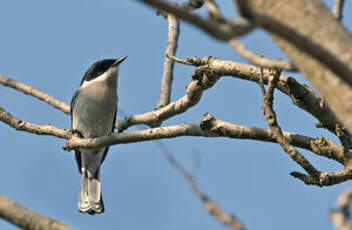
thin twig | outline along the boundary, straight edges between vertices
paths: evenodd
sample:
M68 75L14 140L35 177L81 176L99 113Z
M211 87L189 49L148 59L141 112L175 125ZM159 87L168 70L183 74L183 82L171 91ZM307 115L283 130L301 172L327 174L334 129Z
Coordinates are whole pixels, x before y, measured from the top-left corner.
M207 211L219 221L225 225L235 230L243 230L244 228L242 224L234 215L230 215L226 213L213 201L207 196L203 193L196 183L192 174L187 170L176 160L168 149L163 142L159 141L160 142L156 142L161 151L168 161L186 180L190 186L194 194L198 196L203 203L203 208Z
M30 230L44 230L48 229L53 230L72 230L74 229L58 221L48 217L42 215L31 210L30 210L23 206L0 195L0 218L1 218L23 229Z
M270 60L272 59L262 57L255 54L249 50L238 40L234 38L229 40L229 45L246 60L253 64L261 67L272 68L279 68L288 71L296 72L297 70L293 64L289 62L287 62L283 60ZM228 23L228 20L224 17L223 16L217 4L212 0L207 0L206 3L207 6L210 14L210 17L215 23L224 24Z
M253 64L261 67L270 68L276 68L286 70L286 71L297 72L298 70L292 63L284 61L285 60L272 60L268 58L262 57L255 54L246 48L239 40L235 39L230 39L229 42L230 46L235 50L246 60Z

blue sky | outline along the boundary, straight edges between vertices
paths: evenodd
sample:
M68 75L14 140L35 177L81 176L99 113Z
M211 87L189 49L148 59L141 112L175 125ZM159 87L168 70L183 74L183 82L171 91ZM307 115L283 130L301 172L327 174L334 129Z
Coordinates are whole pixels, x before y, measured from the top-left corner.
M1 30L0 57L0 74L30 85L49 93L56 98L69 103L87 68L94 62L100 59L127 55L128 59L121 66L119 84L119 107L129 114L143 113L151 110L157 105L167 36L167 22L150 8L135 1L94 1L90 0L34 1L2 0L0 4L0 26ZM80 180L72 153L63 151L60 147L66 142L60 139L20 132L0 123L1 150L0 171L0 194L43 214L54 218L78 229L222 229L226 228L203 210L201 202L192 192L183 177L170 166L154 142L140 143L112 146L101 173L106 213L100 217L80 214L76 207L79 192ZM288 175L292 171L303 171L277 145L245 140L182 137L164 141L174 155L186 167L190 167L195 158L194 176L200 188L226 211L235 214L248 229L331 229L332 225L327 218L328 209L335 207L336 196L345 188L351 186L350 182L327 188L307 186ZM185 113L166 121L164 125L184 123L199 123L204 113L209 112L219 119L242 125L267 127L261 111L261 98L258 86L253 83L231 78L223 78L212 88L205 92L199 104ZM11 89L0 87L0 105L20 119L39 124L51 124L68 129L70 120L68 116L38 100ZM219 42L188 24L182 22L177 57L184 58L194 56L212 56L246 63L225 43ZM337 140L324 130L315 128L316 120L306 113L297 109L286 96L277 92L275 101L279 122L284 130L317 137L322 135ZM274 58L285 57L262 30L257 30L241 39L252 51ZM189 82L193 67L176 64L172 100L176 100L185 94L185 85ZM340 170L340 164L317 157L306 151L302 151L320 170ZM346 0L343 23L352 31L352 17L348 10L352 8L352 2ZM224 14L231 17L237 16L231 0L223 1ZM0 219L0 229L16 229L16 228ZM306 82L303 76L290 74L302 82Z

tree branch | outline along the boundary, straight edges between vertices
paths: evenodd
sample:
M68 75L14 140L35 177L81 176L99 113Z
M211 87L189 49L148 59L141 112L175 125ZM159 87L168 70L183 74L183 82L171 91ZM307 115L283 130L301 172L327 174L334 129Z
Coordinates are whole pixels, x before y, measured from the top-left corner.
M28 230L72 230L72 228L57 221L48 217L42 215L33 211L2 196L0 196L0 218L1 218L21 228Z
M265 94L263 100L263 106L262 108L268 124L276 140L289 155L290 157L310 174L314 177L320 173L316 170L314 166L310 164L310 162L290 144L285 138L282 132L281 128L278 124L276 117L276 114L273 108L273 102L274 96L273 98L274 91L276 84L279 80L280 75L282 71L271 71L269 76L268 83L268 89L265 93L263 82L261 81L260 87L262 92L264 92Z
M24 131L35 134L40 135L48 135L55 136L61 138L67 139L71 138L72 134L71 130L70 129L66 129L58 128L54 126L50 125L38 125L20 120L15 117L9 113L2 107L0 105L0 120L11 127L12 127L19 131Z

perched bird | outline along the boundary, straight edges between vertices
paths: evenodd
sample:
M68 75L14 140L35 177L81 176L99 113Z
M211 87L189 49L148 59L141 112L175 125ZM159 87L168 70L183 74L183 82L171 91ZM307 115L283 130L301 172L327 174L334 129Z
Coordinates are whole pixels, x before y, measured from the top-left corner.
M80 87L75 93L71 102L71 127L74 133L83 138L91 138L108 135L113 132L116 118L117 106L117 91L118 69L120 63L128 57L124 56L118 59L104 59L93 64L86 72L81 82ZM109 147L105 147L94 149L81 149L75 150L75 156L81 177L81 189L78 202L78 208L80 212L87 213L92 215L97 214L104 213L104 206L101 191L101 185L99 177L100 166L106 157Z

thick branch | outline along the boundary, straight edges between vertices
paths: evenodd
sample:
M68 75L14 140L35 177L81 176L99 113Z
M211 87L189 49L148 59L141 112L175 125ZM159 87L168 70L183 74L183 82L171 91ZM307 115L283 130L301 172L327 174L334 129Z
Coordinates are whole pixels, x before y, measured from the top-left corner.
M55 108L60 110L65 113L68 114L70 113L70 107L65 103L54 98L48 94L45 93L39 90L27 85L16 81L5 77L0 75L0 82L3 86L10 87L29 95L37 98L51 105Z
M26 208L0 195L0 218L1 218L23 229L30 230L72 230L72 228L57 221L48 217L42 215Z

